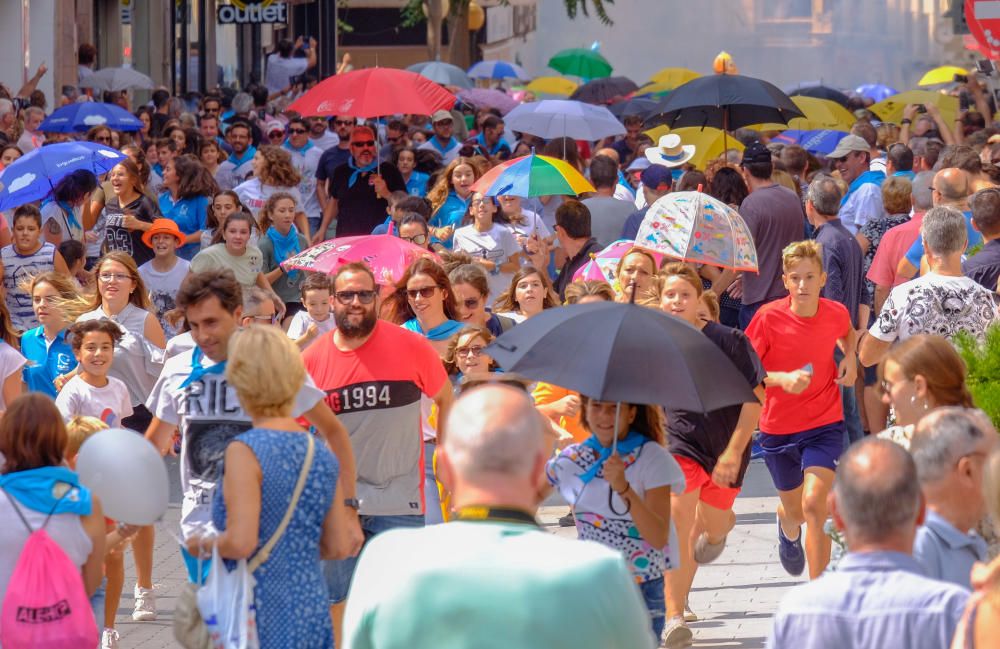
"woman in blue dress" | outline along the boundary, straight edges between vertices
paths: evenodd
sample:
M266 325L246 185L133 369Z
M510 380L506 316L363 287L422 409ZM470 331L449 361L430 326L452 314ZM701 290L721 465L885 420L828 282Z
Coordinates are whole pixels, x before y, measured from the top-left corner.
M250 327L238 333L230 340L226 376L254 427L232 439L225 451L222 490L216 490L213 505L213 523L219 533L214 540L223 559L252 559L275 534L290 505L310 444L309 434L292 416L293 407L307 377L298 349L279 327ZM304 485L289 522L266 559L254 572L256 624L260 647L333 648L334 644L329 608L329 598L321 561L346 556L337 546L336 531L344 528L344 508L337 506L338 461L321 439L313 439L313 455ZM188 551L204 555L210 553L211 540L196 536L188 540ZM276 366L284 369L279 374L272 371Z

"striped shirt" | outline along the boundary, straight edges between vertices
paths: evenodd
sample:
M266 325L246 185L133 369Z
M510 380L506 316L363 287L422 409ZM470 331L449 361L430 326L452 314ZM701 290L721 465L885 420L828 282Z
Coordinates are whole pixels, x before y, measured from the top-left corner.
M54 270L54 260L56 249L52 243L43 242L35 252L25 255L19 254L12 243L0 249L0 259L3 265L3 281L6 294L6 302L14 328L21 332L37 327L39 323L36 318L32 306L32 299L25 286L34 276Z

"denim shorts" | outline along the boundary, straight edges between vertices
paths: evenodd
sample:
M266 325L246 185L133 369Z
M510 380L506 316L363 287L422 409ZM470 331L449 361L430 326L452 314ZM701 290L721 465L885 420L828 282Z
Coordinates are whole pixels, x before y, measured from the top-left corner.
M357 557L351 557L347 559L323 561L323 569L331 604L336 604L344 601L347 597L353 575L357 562ZM414 528L423 527L425 522L423 515L399 515L377 516L361 515L359 519L366 543L377 534L396 528Z
M98 587L89 599L94 615L98 630L102 630L104 627L105 614L104 616L105 607L107 578L103 577Z
M666 611L665 606L664 577L640 583L639 587L651 619L651 625L654 636L658 639L660 638L665 626L665 619Z
M802 485L804 480L804 471L811 467L822 467L836 472L838 460L844 450L845 424L842 420L812 429L792 434L774 434L760 433L759 440L766 466L771 474L776 489L780 491L791 491Z

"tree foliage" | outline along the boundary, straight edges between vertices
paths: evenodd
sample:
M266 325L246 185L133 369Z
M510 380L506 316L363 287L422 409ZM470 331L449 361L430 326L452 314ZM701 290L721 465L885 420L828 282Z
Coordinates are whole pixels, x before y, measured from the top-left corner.
M954 340L967 368L966 383L972 395L975 405L988 415L996 427L1000 428L1000 325L993 325L987 331L984 339L980 341L964 333L959 334Z
M606 5L613 5L614 0L589 0L589 4L592 5L594 13L601 22L606 25L612 25L613 21L608 14ZM569 18L575 19L579 11L584 17L589 17L588 0L564 0L566 10Z

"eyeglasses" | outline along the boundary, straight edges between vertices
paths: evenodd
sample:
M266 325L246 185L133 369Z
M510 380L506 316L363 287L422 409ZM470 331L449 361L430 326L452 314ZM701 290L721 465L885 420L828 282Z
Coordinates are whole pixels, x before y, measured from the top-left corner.
M280 138L284 136L284 133L281 131L273 131L268 134L269 139L270 138Z
M479 304L481 300L478 298L463 299L463 303L466 309L471 309L475 308Z
M410 299L415 299L419 296L425 299L432 297L439 287L435 286L429 286L416 289L407 289L406 292Z
M364 141L353 141L350 143L352 147L361 148L375 147L375 140L366 140Z
M483 199L475 199L470 202L473 207L479 207L488 204L493 204L493 200L485 198Z
M210 114L215 114L220 112L220 108L208 108L206 107L203 112L203 113L207 115Z
M103 136L101 137L97 137L96 136L95 141L99 142L103 142L110 143L113 139L109 136Z
M390 136L387 136L386 139L389 143L393 143L393 144L397 142L401 139L399 136L394 137Z
M303 134L307 133L307 129L298 128L294 128L296 129L290 129L288 130L289 134Z
M376 291L372 290L361 290L359 291L338 291L333 295L339 303L346 306L352 304L356 298L364 305L371 304L374 300L376 296Z
M335 119L334 124L338 126L348 126L353 125L356 123L354 121L350 120L346 121L342 120L336 120Z
M132 279L132 276L128 274L114 273L100 273L98 276L99 280L105 282L110 282L114 281L121 282L127 281Z
M480 357L484 350L484 346L478 345L474 345L472 346L460 347L455 349L456 356L463 357L471 356L476 358Z
M434 122L434 126L452 126L453 124L453 120L449 119L445 119L447 120L441 120L437 122Z
M409 242L414 244L421 245L425 244L427 240L427 234L418 234L411 237L399 237L402 239Z
M280 317L276 314L268 316L266 315L259 315L249 316L254 320L273 325L278 323Z

